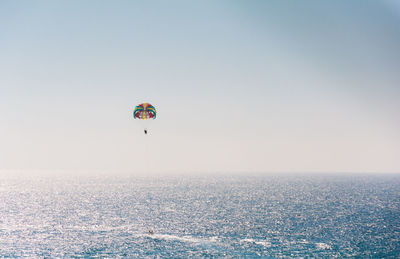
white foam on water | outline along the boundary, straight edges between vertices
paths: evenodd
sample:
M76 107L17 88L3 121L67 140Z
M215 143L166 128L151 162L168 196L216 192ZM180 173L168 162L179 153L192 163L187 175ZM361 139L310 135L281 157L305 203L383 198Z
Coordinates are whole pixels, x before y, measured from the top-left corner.
M317 248L322 249L331 249L333 248L329 245L325 243L317 243L315 244Z
M197 238L190 236L181 236L165 234L143 234L138 236L146 237L154 239L163 240L173 241L177 241L189 243L211 243L216 242L218 241L218 237L212 237L207 239Z
M244 239L240 240L240 242L242 242L255 243L256 241L256 240L249 238Z
M254 243L260 245L261 245L265 247L271 247L271 242L265 241L258 241Z
M221 239L219 237L215 236L211 237L207 240L210 242L217 242Z
M271 247L271 242L264 240L257 241L257 240L249 238L245 238L247 239L243 239L238 242L244 243L243 242L255 244L264 246L265 247Z

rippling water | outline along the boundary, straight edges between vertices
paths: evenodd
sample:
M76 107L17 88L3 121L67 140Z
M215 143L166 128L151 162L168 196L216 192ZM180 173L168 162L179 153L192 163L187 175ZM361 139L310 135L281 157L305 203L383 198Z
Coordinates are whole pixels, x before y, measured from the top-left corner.
M400 175L369 176L365 175L339 176L289 176L278 176L192 177L169 177L149 178L107 177L57 178L51 177L18 179L2 177L0 184L0 257L140 257L335 257L378 257L400 258ZM155 231L150 235L149 230Z

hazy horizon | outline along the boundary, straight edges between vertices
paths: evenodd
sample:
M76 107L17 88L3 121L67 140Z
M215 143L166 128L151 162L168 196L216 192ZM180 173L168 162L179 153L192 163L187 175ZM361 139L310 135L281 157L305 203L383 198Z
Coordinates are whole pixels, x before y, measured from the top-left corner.
M100 1L92 2L70 1L6 1L0 1L0 175L12 172L53 172L60 175L76 172L139 175L195 174L307 172L400 173L400 4L395 1L337 1L331 2L309 1L294 2L274 1L201 1L196 2L174 1ZM149 102L157 108L157 119L151 122L148 136L143 135L142 124L132 118L133 107L142 102Z

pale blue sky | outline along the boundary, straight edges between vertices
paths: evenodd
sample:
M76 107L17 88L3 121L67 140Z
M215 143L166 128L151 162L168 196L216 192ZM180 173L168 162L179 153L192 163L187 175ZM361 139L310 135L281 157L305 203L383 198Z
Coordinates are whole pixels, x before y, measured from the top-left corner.
M0 1L0 169L17 170L73 170L117 172L139 174L145 171L162 173L241 172L400 172L400 5L395 1L358 1ZM145 142L140 123L132 119L132 110L135 105L146 100L158 108L158 117L150 127L151 134L148 139L151 163L145 156Z

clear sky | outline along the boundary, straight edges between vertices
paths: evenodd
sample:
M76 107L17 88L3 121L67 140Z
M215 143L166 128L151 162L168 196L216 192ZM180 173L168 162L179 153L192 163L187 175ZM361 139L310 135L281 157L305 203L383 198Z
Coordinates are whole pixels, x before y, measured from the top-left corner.
M398 1L344 1L214 1L6 1L0 2L0 170L71 170L117 172L140 174L147 171L163 173L264 172L400 172L400 5ZM148 101L158 108L158 118L149 125L150 135L145 138L140 123L131 117L135 104Z

